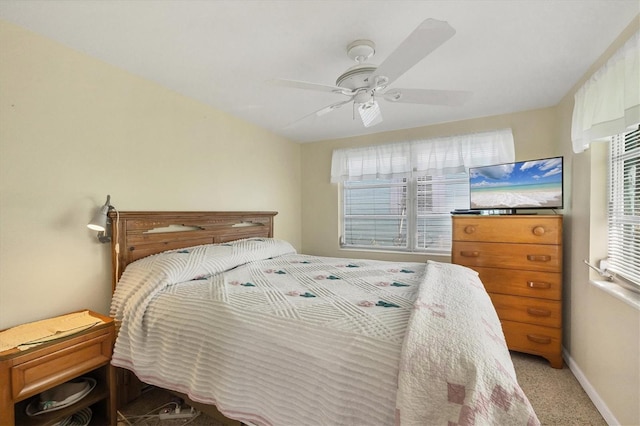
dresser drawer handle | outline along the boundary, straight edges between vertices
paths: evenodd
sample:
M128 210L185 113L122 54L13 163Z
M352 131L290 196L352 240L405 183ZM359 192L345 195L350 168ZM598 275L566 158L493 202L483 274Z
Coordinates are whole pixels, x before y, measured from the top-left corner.
M551 284L546 282L536 282L530 281L527 283L528 287L536 289L547 289L551 288Z
M527 313L531 315L531 316L542 317L547 317L551 315L551 311L544 309L531 308L527 308Z
M461 256L466 257L479 257L479 254L481 254L477 251L461 251L460 254Z
M539 236L541 236L545 234L545 228L541 226L535 226L532 231L534 235Z
M533 342L543 344L547 344L551 343L551 338L546 336L542 336L530 334L527 334L527 339Z
M469 225L464 228L464 232L467 234L471 234L475 232L476 229L475 226Z
M530 261L535 262L547 262L551 260L551 256L547 255L527 255L527 259Z

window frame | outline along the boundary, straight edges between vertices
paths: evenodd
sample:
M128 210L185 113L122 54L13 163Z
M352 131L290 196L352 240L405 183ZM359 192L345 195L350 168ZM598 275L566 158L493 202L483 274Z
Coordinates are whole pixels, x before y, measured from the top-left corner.
M622 281L624 285L635 291L640 292L640 269L633 259L640 255L640 125L636 129L612 137L609 145L607 191L608 202L607 215L607 272L612 272L616 281ZM628 233L629 227L636 228L630 242L633 246L633 250L628 246L629 242L624 238ZM634 175L625 180L625 169L627 161L631 162L631 167ZM627 142L634 145L627 151ZM631 186L631 192L626 185L628 181ZM629 215L629 207L634 211ZM630 206L626 204L630 199Z

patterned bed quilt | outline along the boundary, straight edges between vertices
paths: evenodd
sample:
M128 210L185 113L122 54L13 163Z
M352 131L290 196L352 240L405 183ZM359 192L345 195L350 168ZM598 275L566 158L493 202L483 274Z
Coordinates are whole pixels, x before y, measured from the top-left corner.
M539 421L519 385L495 310L475 272L462 266L429 261L425 263L404 263L320 257L299 254L286 241L254 238L223 244L214 244L169 251L138 260L126 267L112 299L111 315L121 322L111 364L133 371L144 382L186 394L195 401L215 405L226 417L258 425L288 426L301 425L539 425Z

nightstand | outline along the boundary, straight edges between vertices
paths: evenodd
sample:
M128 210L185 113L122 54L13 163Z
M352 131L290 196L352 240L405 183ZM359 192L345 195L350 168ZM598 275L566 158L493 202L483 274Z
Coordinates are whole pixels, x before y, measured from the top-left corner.
M26 350L10 349L0 353L0 426L11 425L50 425L60 421L86 407L90 407L92 412L91 425L117 425L116 403L115 370L110 364L115 336L114 322L112 318L88 311L89 315L103 321L83 330L39 345ZM28 404L42 392L79 377L92 377L97 383L91 392L79 401L67 407L35 416L27 416L26 411Z

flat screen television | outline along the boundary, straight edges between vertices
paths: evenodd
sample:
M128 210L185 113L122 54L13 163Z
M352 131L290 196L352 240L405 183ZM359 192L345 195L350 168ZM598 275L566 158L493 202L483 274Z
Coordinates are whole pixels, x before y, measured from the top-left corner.
M515 213L517 209L563 209L563 157L549 158L470 168L469 176L470 210L507 210L500 213Z

